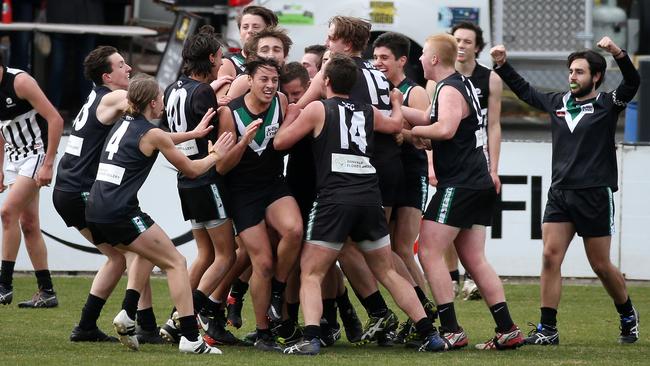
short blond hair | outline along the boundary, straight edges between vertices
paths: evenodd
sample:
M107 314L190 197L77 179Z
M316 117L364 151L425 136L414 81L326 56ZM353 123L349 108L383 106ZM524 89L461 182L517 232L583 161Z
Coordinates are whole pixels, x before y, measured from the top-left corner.
M455 67L455 63L457 56L457 42L455 38L451 35L443 33L430 36L426 39L426 43L430 44L434 50L434 54L438 57L443 65L449 67Z

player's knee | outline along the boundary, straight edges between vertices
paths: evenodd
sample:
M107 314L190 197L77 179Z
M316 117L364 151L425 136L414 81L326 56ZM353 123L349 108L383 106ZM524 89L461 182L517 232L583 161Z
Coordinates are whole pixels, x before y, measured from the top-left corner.
M272 258L259 258L253 262L253 270L257 275L266 280L270 280L273 275L273 262Z
M5 205L4 204L0 210L0 217L2 224L5 228L9 226L15 222L18 216L17 213L13 212L13 210Z
M610 270L610 265L609 261L601 261L599 262L594 262L590 263L592 269L595 274L600 278L601 278L608 275Z
M229 268L233 266L235 263L236 259L236 255L234 251L227 251L220 253L216 253L215 260L213 261L217 261L221 263L225 268Z
M40 235L40 227L39 222L37 218L23 216L20 220L21 231L26 238L31 238L35 236Z
M126 270L127 264L126 258L122 254L118 252L116 254L108 256L107 262L107 266L109 266L115 271L123 272Z
M172 254L167 263L168 268L179 269L185 269L187 268L187 264L186 259L180 252L176 251L176 253Z
M302 242L303 231L303 227L301 222L299 222L295 224L288 227L284 233L283 238L287 240L286 241L294 244L295 245L300 245Z

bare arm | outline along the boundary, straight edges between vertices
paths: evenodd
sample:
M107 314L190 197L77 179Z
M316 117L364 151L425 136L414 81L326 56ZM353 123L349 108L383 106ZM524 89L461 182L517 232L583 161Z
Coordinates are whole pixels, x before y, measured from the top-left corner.
M431 105L424 111L415 108L403 106L402 105L401 110L404 118L410 125L415 126L423 126L431 124L430 116L431 110Z
M408 101L410 107L419 110L426 111L429 105L429 98L425 89L419 86L414 86L409 93ZM411 125L404 118L403 123L402 134L405 140L412 144Z
M127 90L118 89L106 94L102 99L96 110L96 116L100 123L107 125L113 125L117 120L126 110L128 106L127 94Z
M3 168L4 160L4 149L5 141L1 133L0 136L0 193L1 193L7 188L4 184L4 172Z
M219 69L218 74L218 78L222 77L227 76L234 78L236 77L236 72L235 67L231 60L223 58L221 67ZM226 84L219 87L216 91L216 97L222 97L226 95L229 89L231 84Z
M36 181L39 186L49 185L52 179L53 173L53 165L63 129L63 120L58 112L47 98L34 79L29 75L25 73L21 73L15 78L14 87L19 98L27 100L34 108L48 123L48 135L47 137L48 145L43 165L36 174Z
M245 94L249 89L248 78L246 75L241 75L235 79L231 84L226 96L232 99L234 99L240 96Z
M296 104L301 108L305 108L308 104L314 101L320 100L323 96L324 87L325 83L324 84L323 68L314 77L311 81L309 88Z
M402 122L403 118L401 110L403 99L402 93L395 87L390 94L390 100L392 108L390 117L381 113L378 109L373 106L374 116L374 130L380 132L388 134L393 134L401 132L403 124Z
M488 138L488 151L490 163L490 173L498 194L500 191L501 182L498 175L498 171L501 142L501 126L500 122L502 89L503 89L501 78L494 72L490 72L489 87L488 110L487 116L488 120L487 126Z
M168 133L175 145L189 140L201 138L207 135L214 127L210 123L216 112L213 108L209 108L206 112L199 124L191 131L183 132Z
M324 123L325 113L324 107L322 103L318 101L314 101L307 105L304 110L297 115L293 120L285 120L275 136L273 142L275 150L286 150L290 148L296 143L313 131L317 122ZM297 105L291 103L289 114L297 114L292 109L299 109Z
M224 158L224 157L234 144L234 138L231 133L222 135L217 141L214 146L209 143L209 147L210 153L202 159L195 160L191 160L178 150L176 148L169 134L157 128L148 131L141 140L140 145L140 150L145 154L150 154L155 150L159 150L167 159L172 164L184 175L190 178L195 178L205 173L218 161Z
M262 122L262 119L257 119L249 124L244 135L224 157L224 158L217 162L216 167L218 173L224 175L239 163L246 149L255 135ZM222 135L226 133L230 133L236 136L236 133L231 111L228 107L222 107L219 112L220 125L219 134Z
M412 130L413 135L429 139L438 140L450 140L455 134L463 116L468 114L468 107L466 102L458 90L452 87L447 87L443 86L438 93L438 103L439 107L438 114L438 121L428 126L415 126Z

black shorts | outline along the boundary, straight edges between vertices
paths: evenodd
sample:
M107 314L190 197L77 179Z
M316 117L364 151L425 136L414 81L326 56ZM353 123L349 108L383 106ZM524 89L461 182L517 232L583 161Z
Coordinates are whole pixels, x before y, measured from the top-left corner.
M432 221L463 229L469 229L474 225L491 226L497 196L495 188L478 190L462 188L446 187L447 188L439 188L434 195L425 212L423 218Z
M333 243L344 243L349 236L354 242L361 243L367 241L373 242L382 239L388 235L388 228L383 208L379 205L373 206L369 206L353 205L329 202L321 202L315 201L311 210L307 227L306 241L311 241Z
M613 193L609 187L595 187L597 188L574 189L560 189L550 188L548 192L548 197L543 219L543 222L569 222L573 223L577 234L582 237L593 237L610 236L614 234L615 230Z
M392 207L395 205L397 197L397 192L404 173L401 159L395 159L390 162L374 163L378 178L380 191L382 196L382 205L385 207Z
M394 208L405 207L412 207L424 212L428 196L428 178L426 174L422 175L421 174L405 172L398 188Z
M107 243L113 246L120 244L126 245L130 244L155 223L147 214L140 211L137 211L127 217L117 222L111 223L100 223L88 222L88 227L93 237L93 241L95 245Z
M56 210L68 227L74 227L81 230L88 226L85 217L85 211L86 203L89 193L90 192L67 192L56 189L54 189L52 194L53 204Z
M291 195L285 181L279 180L266 186L251 188L244 190L230 189L230 206L229 211L231 215L236 232L239 233L260 223L265 217L267 207L280 198Z
M204 186L189 188L179 188L178 190L184 219L187 221L192 219L198 222L203 222L220 219L225 219L229 217L226 211L224 188L212 183Z

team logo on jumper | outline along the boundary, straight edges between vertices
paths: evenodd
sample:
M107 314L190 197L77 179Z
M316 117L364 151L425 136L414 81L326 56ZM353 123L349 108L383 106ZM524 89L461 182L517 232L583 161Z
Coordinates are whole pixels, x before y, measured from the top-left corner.
M16 105L13 101L11 97L7 97L6 100L6 106L7 108L11 107L14 107Z
M269 108L262 124L257 131L254 138L248 146L259 155L263 153L268 145L269 141L273 139L279 127L280 111L279 102L277 97L274 97ZM240 136L244 136L246 132L246 127L255 120L252 117L243 106L242 108L235 109L233 113L238 131Z
M563 108L556 110L556 116L560 118L564 118L571 133L573 133L578 124L585 115L594 113L594 107L593 103L589 103L581 105L576 105L575 101L572 97L570 92L569 92L563 96Z

